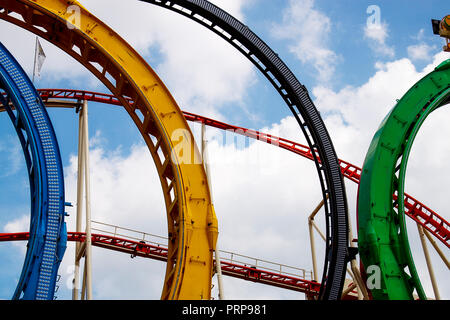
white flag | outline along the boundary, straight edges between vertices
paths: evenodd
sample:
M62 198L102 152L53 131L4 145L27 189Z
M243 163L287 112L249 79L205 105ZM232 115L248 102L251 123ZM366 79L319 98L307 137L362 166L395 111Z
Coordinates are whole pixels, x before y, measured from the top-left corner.
M35 58L33 74L33 82L36 75L39 77L40 77L40 72L42 68L42 66L46 58L46 56L40 43L37 37L36 38Z

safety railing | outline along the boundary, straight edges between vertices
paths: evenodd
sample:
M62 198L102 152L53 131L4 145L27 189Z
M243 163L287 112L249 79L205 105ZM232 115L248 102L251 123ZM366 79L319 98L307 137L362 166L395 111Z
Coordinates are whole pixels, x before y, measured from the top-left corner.
M242 265L257 269L263 271L267 271L272 273L276 273L288 276L296 277L307 280L312 280L313 276L312 271L301 268L295 267L266 260L252 257L224 250L219 250L221 261ZM161 247L167 247L167 242L168 238L161 236L115 225L96 221L91 221L91 228L93 233L100 232L98 233L111 235L118 238L124 238L132 240L141 241Z

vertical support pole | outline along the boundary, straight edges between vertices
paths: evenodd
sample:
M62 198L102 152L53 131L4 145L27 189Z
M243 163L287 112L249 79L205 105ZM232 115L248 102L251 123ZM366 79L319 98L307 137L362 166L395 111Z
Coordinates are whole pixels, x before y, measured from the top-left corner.
M88 105L87 100L84 100L82 112L83 112L83 125L84 137L83 141L84 153L83 151L85 166L84 164L85 174L85 187L86 221L86 242L85 267L87 292L87 300L92 300L92 247L91 224L91 214L90 191L90 178L89 155L89 141L88 118Z
M32 82L34 85L35 80L36 66L37 62L38 50L38 36L36 36L35 47L34 63L33 66Z
M201 133L201 144L202 162L204 166L207 175L208 183L210 190L211 201L213 204L213 197L211 185L210 171L209 170L207 153L206 124L202 122ZM215 257L215 262L219 294L219 300L224 300L223 280L221 267L221 263L220 256L218 248L218 244L216 244L214 255Z
M84 166L83 143L83 136L84 132L83 125L83 113L80 109L79 116L79 123L78 130L79 128L78 145L78 160L77 183L77 193L76 228L76 232L81 232L82 226L82 216L83 200ZM77 241L75 251L75 266L73 283L72 300L79 300L80 296L80 261L79 252L81 249L81 243Z
M83 277L82 282L81 299L82 300L86 300L86 262L84 265Z
M357 287L356 283L353 283L352 285L343 291L342 296L343 297L344 297L350 293L350 292L356 288L357 288Z
M311 253L312 257L313 271L313 280L317 282L318 276L317 266L316 255L315 247L314 232L313 228L314 226L314 218L315 216L322 207L324 204L324 200L322 199L321 201L313 211L308 218L308 222L310 238Z
M354 277L353 278L356 283L356 285L358 292L358 300L361 300L362 297L365 300L369 300L368 290L367 292L366 286L363 280L359 269L357 265L356 258L355 258L350 261L351 265L351 269L353 273ZM350 247L355 247L353 241L353 236L351 220L350 214L347 210L348 230L349 228L348 236L350 243Z
M81 295L81 299L92 300L92 274L91 270L92 260L91 218L90 201L90 186L89 163L89 145L88 122L88 107L86 99L79 113L79 126L78 149L78 165L77 188L77 205L76 232L82 232L83 210L83 195L85 198L85 204L86 224L85 229L86 237L84 243L77 243L75 253L75 267L73 283L72 300L79 300ZM80 290L80 263L83 255L85 258L81 293Z
M450 268L450 264L445 255L442 251L438 246L435 241L431 235L426 229L422 228L423 231L425 235L428 239L431 244L434 248L443 261L449 270Z
M440 295L435 276L434 271L430 257L425 237L424 231L422 226L417 223L417 226L421 242L427 265L434 293L436 300L440 300Z
M311 253L312 257L313 271L313 280L317 281L318 277L317 264L315 247L314 232L314 228L325 242L325 236L315 224L314 219L317 214L324 204L324 200L322 199L315 209L312 212L308 218L308 222L310 238ZM351 262L351 272L348 268L347 270L351 276L355 285L358 290L358 300L364 299L368 300L368 293L365 286L356 263L355 258ZM348 216L349 226L349 239L352 240L353 238L352 228L350 222L350 216ZM328 200L328 194L326 198ZM352 246L352 242L350 245Z
M311 221L308 222L308 223L309 228L310 242L312 259L313 269L313 280L317 282L317 264L315 256L315 244L313 226Z

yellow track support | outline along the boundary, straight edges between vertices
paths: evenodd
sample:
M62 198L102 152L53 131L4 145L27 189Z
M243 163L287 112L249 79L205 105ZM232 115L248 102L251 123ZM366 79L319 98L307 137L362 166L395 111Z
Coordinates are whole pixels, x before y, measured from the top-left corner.
M185 118L167 88L152 69L138 53L114 31L90 13L76 1L58 0L0 0L0 18L26 29L56 45L77 60L103 82L121 102L130 115L144 138L154 160L161 182L167 211L169 242L168 258L165 279L161 299L210 299L213 264L213 253L218 233L217 219L211 201L207 178L199 153ZM131 103L125 97L131 97Z

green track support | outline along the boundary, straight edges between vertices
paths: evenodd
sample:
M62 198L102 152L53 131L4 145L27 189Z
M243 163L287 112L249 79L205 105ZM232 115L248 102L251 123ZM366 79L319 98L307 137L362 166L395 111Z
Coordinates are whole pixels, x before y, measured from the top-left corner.
M450 59L442 63L413 86L398 102L382 122L371 143L364 162L358 194L358 234L361 259L366 271L370 265L372 270L379 270L379 287L370 288L374 299L380 299L403 300L412 299L415 290L420 299L426 300L426 296L420 282L414 263L409 245L405 221L404 206L404 184L406 168L409 154L414 140L419 129L428 115L437 108L450 101Z

